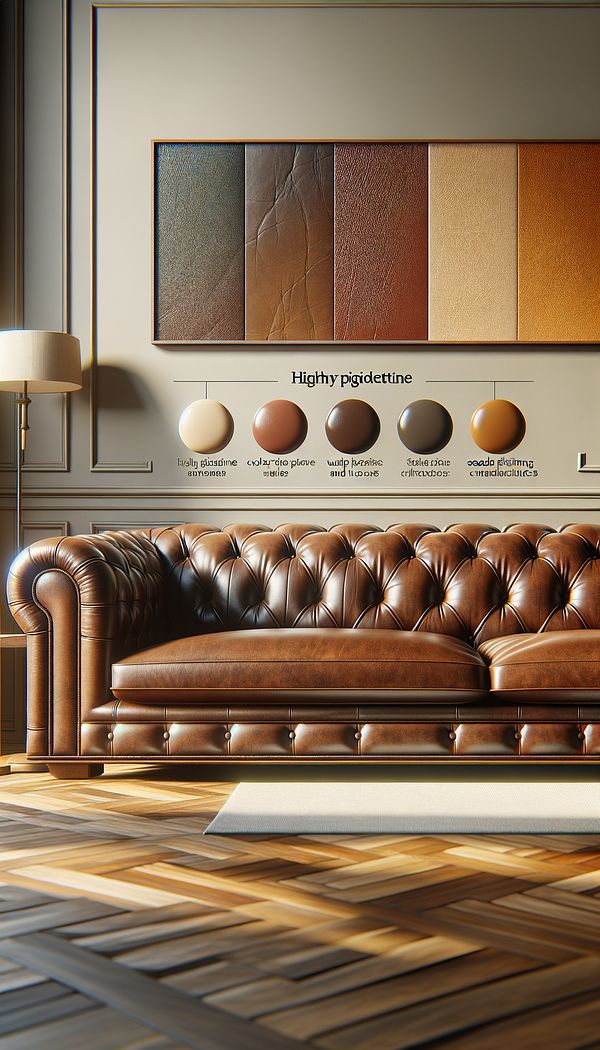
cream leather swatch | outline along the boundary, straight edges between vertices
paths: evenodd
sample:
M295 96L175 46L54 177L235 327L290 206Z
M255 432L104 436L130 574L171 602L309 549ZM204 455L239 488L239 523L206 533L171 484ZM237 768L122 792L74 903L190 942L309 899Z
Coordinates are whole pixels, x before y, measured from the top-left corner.
M233 418L226 407L216 400L206 399L196 401L188 405L180 417L179 426L179 433L182 441L191 450L200 453L213 453L222 450L229 442L233 434L234 426Z
M429 339L458 341L517 340L517 147L513 144L462 144L430 144L429 155Z

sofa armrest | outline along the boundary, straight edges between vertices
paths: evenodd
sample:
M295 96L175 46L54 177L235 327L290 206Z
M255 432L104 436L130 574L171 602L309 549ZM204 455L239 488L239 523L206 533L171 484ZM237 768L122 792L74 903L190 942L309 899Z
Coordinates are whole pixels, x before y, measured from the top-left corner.
M145 531L121 531L87 536L60 537L35 542L19 555L10 568L7 584L8 603L15 621L27 636L27 748L29 756L78 755L81 722L96 706L111 701L111 663L169 636L165 572L158 552Z

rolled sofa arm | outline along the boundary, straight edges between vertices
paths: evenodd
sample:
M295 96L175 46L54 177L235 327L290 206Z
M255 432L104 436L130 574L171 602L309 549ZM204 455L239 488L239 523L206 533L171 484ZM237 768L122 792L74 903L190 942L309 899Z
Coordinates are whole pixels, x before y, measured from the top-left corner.
M168 616L166 576L159 554L146 531L121 531L85 536L60 537L36 541L18 556L10 568L7 583L8 603L14 619L27 636L27 750L30 757L77 756L80 752L80 724L95 709L114 700L110 690L112 662L168 636Z

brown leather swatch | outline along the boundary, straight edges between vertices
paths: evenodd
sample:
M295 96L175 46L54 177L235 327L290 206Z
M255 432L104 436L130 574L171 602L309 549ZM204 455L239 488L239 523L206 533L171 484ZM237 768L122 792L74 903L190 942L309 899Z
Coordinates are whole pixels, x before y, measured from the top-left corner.
M239 340L244 339L244 146L239 144L207 143L164 143L156 146L155 165L155 337L158 341Z
M336 449L346 454L357 454L367 451L378 440L381 425L379 416L371 405L359 399L351 398L340 402L333 407L328 415L325 426L327 438Z
M520 341L598 341L600 337L600 143L536 143L519 145L519 163L518 274L519 278L518 337Z
M330 340L333 336L333 148L331 144L247 144L246 149L246 340Z
M341 340L427 339L428 252L427 241L428 213L428 145L343 143L335 145L335 207L334 232L335 338Z
M255 414L252 426L253 437L263 449L274 454L287 454L297 449L305 440L308 430L308 422L305 414L301 408L295 403L285 399L275 399L264 404Z

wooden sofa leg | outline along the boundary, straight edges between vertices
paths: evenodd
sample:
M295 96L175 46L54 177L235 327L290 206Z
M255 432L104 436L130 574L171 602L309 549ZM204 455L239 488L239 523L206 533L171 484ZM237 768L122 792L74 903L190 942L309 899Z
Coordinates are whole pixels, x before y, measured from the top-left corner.
M54 778L61 780L76 779L86 779L101 776L104 770L104 765L100 763L76 762L48 762L48 770Z

